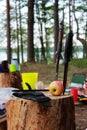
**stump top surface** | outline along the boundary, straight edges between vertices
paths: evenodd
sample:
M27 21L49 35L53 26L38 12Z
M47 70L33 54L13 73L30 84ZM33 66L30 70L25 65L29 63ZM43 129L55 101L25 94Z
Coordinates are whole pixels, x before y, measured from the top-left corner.
M44 95L48 97L52 100L53 100L66 99L72 97L72 95L70 94L66 94L59 96L53 96L49 91L43 92L45 91L42 91ZM27 100L23 98L17 98L19 97L15 98L14 97L10 99L13 100Z
M73 96L70 94L66 94L59 96L53 96L49 91L47 92L43 92L45 95L52 99L59 99L71 97Z

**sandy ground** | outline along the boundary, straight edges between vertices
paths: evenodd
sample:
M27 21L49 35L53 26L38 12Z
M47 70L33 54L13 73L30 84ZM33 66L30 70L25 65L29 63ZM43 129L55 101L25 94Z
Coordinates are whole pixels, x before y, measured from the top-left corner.
M77 129L75 130L87 130L87 104L81 103L76 105L75 106L75 115L76 123L76 127Z

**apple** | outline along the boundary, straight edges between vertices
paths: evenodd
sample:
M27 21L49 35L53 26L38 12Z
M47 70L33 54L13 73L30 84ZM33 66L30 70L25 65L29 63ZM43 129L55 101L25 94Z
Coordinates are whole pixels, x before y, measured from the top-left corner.
M54 96L59 96L63 93L64 89L64 87L61 81L52 81L49 85L49 92Z

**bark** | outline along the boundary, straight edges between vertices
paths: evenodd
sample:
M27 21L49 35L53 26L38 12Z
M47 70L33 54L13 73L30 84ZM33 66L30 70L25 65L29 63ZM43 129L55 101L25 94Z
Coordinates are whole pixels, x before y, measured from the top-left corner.
M17 1L15 0L15 8L16 20L16 26L17 32L16 30L17 40L17 55L18 63L20 62L19 58L20 60L19 55L19 31L18 27L19 29L18 18L18 12L17 14L18 10L17 7L18 9L17 5Z
M11 87L22 89L22 81L21 74L18 72L13 72L11 73L0 73L0 87L6 88Z
M83 47L83 57L86 58L87 58L87 41L84 39L80 37L79 32L79 24L75 14L75 0L74 1L73 9L74 11L74 17L76 22L77 28L77 40L78 40L82 43Z
M21 7L21 1L19 0L19 16L20 28L20 39L21 51L21 60L23 64L24 59L23 54L23 40L22 36L23 38L22 31L22 20Z
M28 0L28 42L27 55L27 61L30 62L34 62L35 61L34 56L34 45L33 36L34 36L33 32L34 18L34 0Z
M40 36L41 48L41 60L45 60L46 62L45 53L45 49L43 39L43 33L42 26L42 22L40 22L40 34L41 32Z
M51 101L52 107L47 107L43 105L40 103L35 102L31 100L27 100L21 99L17 100L13 99L8 102L7 105L7 124L8 130L76 130L75 125L75 113L73 100L71 95L65 96L56 96L56 97L49 95L51 94L45 94L48 95L51 99Z
M9 0L6 0L6 6L7 20L7 57L8 63L11 63L11 37L10 32L11 34L10 21L10 5Z
M7 130L7 124L6 119L4 120L5 119L0 119L0 130Z
M57 49L58 38L59 26L59 21L58 8L58 0L55 0L54 7L54 60L56 63L56 54L55 56Z

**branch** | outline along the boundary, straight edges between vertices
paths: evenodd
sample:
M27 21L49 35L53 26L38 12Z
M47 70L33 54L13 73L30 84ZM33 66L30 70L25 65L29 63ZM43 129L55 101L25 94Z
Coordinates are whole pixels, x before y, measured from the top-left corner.
M87 43L85 39L79 37L79 26L78 21L76 17L75 10L75 0L74 0L73 7L73 12L76 23L77 27L77 40L78 40L84 45L86 45Z

